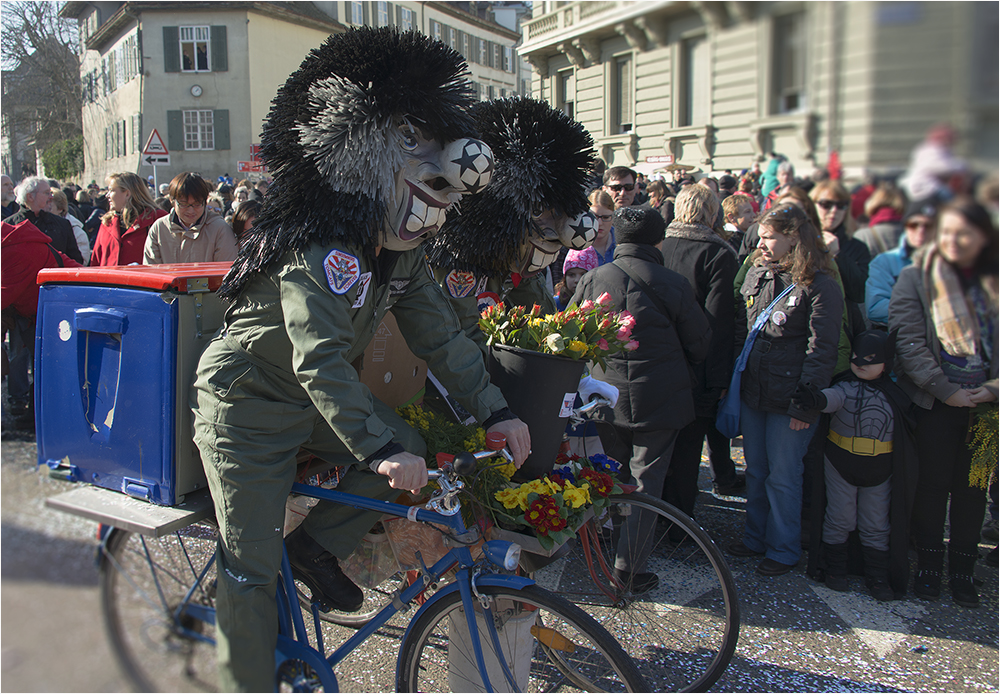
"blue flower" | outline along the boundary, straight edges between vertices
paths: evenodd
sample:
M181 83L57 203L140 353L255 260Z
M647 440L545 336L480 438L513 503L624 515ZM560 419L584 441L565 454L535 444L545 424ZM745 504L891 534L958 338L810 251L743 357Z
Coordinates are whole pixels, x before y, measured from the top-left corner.
M569 481L575 485L576 483L576 479L569 466L562 466L564 467L554 468L552 472L559 475L565 480Z
M621 464L617 461L603 454L596 454L588 458L594 468L603 471L610 473L617 473L621 468Z

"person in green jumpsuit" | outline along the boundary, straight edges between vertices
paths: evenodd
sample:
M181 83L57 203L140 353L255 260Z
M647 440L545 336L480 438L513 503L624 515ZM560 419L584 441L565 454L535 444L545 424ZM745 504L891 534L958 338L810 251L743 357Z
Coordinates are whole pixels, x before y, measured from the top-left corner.
M464 62L456 52L419 33L364 28L332 36L309 56L278 92L262 134L262 157L275 178L255 224L219 293L230 302L223 326L201 356L192 395L196 443L201 453L219 524L217 618L220 686L231 691L271 691L275 685L277 622L275 592L282 551L284 506L296 473L296 455L302 447L327 463L350 466L339 487L344 491L388 501L404 490L418 490L427 483L423 441L387 406L373 397L351 364L364 352L385 312L391 309L411 350L435 371L465 408L488 430L504 433L518 466L531 449L527 427L509 412L500 391L490 383L478 347L463 334L459 321L427 266L421 243L436 232L461 196L487 185L494 166L489 148L475 138L475 128L466 111L473 101ZM321 502L286 540L294 576L309 585L315 599L326 607L358 609L362 595L338 567L379 515Z

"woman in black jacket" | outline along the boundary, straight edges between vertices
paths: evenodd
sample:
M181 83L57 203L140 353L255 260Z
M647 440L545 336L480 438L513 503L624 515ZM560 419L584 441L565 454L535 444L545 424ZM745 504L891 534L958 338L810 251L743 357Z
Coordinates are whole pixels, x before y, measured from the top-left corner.
M708 437L716 489L731 493L745 486L745 481L737 477L734 464L729 454L730 441L715 430L715 418L719 400L729 385L733 366L734 306L732 299L732 287L738 267L735 249L712 228L719 209L718 199L708 187L697 185L684 187L678 195L674 205L675 219L666 229L666 235L660 246L666 267L685 277L693 289L696 301L703 310L713 333L709 353L704 362L694 366L693 393L695 420L683 428L677 437L663 499L692 517L698 489L698 476L704 439Z
M751 256L752 265L742 284L737 310L735 345L741 348L752 326L769 305L776 304L756 338L741 380L741 424L747 468L747 515L743 541L729 547L736 556L766 555L756 570L762 575L775 576L789 572L801 557L800 540L803 460L820 412L799 407L790 400L798 384L828 387L836 365L844 301L818 231L799 207L785 202L768 212L760 221L758 250ZM781 299L780 294L794 282L794 287Z
M817 208L824 240L831 254L835 258L844 288L851 328L851 339L865 330L862 308L865 300L865 290L871 256L867 246L861 241L854 239L848 214L851 202L850 194L838 181L828 180L816 184L808 194Z

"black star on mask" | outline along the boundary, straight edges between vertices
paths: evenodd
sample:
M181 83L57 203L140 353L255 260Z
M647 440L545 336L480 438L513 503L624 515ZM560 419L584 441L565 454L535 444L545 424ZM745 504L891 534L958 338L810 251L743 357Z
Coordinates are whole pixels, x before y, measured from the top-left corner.
M468 145L464 150L461 157L451 161L460 167L460 177L470 193L476 193L486 186L480 183L486 174L491 174L494 168L493 162L491 158L484 156L478 145ZM466 175L470 171L473 175Z

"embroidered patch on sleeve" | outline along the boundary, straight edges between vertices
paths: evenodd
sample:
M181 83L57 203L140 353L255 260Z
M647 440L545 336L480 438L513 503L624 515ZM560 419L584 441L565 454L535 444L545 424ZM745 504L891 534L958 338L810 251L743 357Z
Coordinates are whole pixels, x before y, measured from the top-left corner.
M452 270L447 276L445 281L449 294L454 298L463 298L469 295L475 287L476 283L476 279L473 273L466 271Z
M358 259L354 256L335 249L330 252L324 262L324 267L330 288L335 294L343 295L356 283L360 276L360 267Z
M478 309L480 314L485 310L500 303L500 299L499 295L493 292L487 292L489 291L480 293L477 297Z
M358 286L357 297L351 308L359 308L364 305L370 285L372 276L372 272L368 272L361 274L357 286Z

